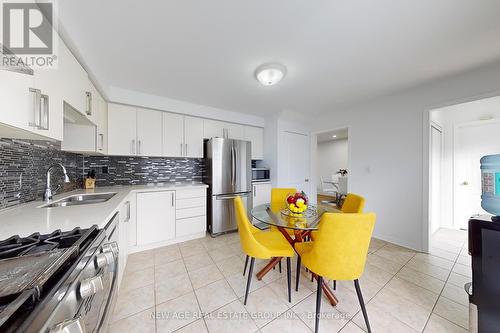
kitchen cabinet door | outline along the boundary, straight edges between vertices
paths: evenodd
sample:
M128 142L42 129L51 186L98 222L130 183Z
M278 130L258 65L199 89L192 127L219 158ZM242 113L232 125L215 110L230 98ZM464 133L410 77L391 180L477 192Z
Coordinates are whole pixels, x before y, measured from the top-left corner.
M164 112L162 116L163 118L163 156L174 157L180 157L184 155L185 148L184 141L184 118L182 115Z
M137 156L162 156L162 111L157 111L138 108L137 113Z
M215 137L221 137L221 138L225 137L226 129L226 123L219 121L207 119L206 118L203 122L203 127L204 125L203 132L204 138L209 139Z
M175 191L164 191L160 192L137 193L137 244L138 246L156 243L173 239L175 236Z
M204 137L203 132L204 128L203 119L194 117L184 116L184 143L185 145L184 156L188 157L197 158L203 158L203 143Z
M88 100L86 94L90 89L88 77L86 72L61 39L59 41L58 70L60 73L59 81L64 101L82 114L86 114L87 108L87 102Z
M226 123L225 125L227 133L228 138L238 140L245 140L245 126L243 125L230 123Z
M30 88L34 88L34 76L5 70L0 70L0 123L29 131L35 130L35 127L29 125L35 122L35 110L33 102L34 98L34 93L30 92Z
M270 203L271 199L271 191L272 187L271 183L254 183L252 187L253 195L253 207L255 207L259 205Z
M123 156L136 155L137 147L136 136L136 127L137 123L136 116L136 107L114 104L108 104L108 154L113 155L119 155Z
M97 152L103 154L107 154L108 150L108 104L100 94L99 95L98 105L99 109L97 123Z
M263 128L256 127L250 126L245 126L245 140L251 142L252 156L252 160L260 160L264 159L263 132Z

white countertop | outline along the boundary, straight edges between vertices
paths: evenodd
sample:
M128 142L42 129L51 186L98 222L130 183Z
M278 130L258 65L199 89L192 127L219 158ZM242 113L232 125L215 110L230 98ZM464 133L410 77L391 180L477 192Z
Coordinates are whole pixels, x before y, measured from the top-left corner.
M77 190L56 195L51 202L73 195L89 193L104 193L115 192L116 194L109 200L103 203L51 208L39 208L47 204L46 202L39 200L20 205L0 211L0 241L15 235L27 236L38 231L41 234L46 234L58 229L65 231L71 230L76 227L87 228L97 224L102 229L112 217L119 209L121 205L131 192L143 192L173 190L179 190L189 188L207 188L207 184L178 183L153 186L147 185L116 186L108 187L102 187L91 190Z

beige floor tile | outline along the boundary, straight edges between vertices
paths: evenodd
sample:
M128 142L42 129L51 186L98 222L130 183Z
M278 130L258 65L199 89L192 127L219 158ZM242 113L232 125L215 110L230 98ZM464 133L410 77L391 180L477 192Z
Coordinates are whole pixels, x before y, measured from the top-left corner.
M372 238L369 247L369 252L371 253L376 251L387 244L385 241L374 238Z
M131 272L145 269L151 267L155 266L154 258L155 252L151 250L149 251L145 251L132 254L128 256L127 261L126 268L126 272Z
M376 254L369 254L367 258L367 262L370 264L375 266L385 271L394 275L395 274L403 267L402 263L395 262L383 257L379 256L375 253Z
M178 330L175 331L175 333L208 333L208 332L204 319L200 319L187 325Z
M289 310L276 319L271 322L261 329L261 333L274 333L278 332L297 333L311 333L312 331L293 311Z
M236 273L226 278L227 282L229 283L231 287L238 297L242 297L245 293L247 280L247 275L243 276L242 273ZM250 285L250 292L266 286L266 284L263 280L259 281L256 277L254 273Z
M161 281L164 279L168 278L173 277L180 274L186 273L186 269L183 260L178 260L162 265L156 266L155 269L155 277L156 281Z
M361 279L368 279L380 285L384 285L390 281L394 275L376 266L369 263L365 263L365 269Z
M467 330L451 322L435 314L432 314L424 330L424 333L441 333L445 332L450 333L467 333Z
M157 249L154 257L155 261L155 265L161 265L174 261L181 259L182 259L181 253L178 246L176 245L169 245L171 246L164 247Z
M340 313L336 308L331 306L323 297L320 312L321 312L319 328L319 332L338 332L346 325L350 318L346 318L344 314ZM312 330L314 330L315 322L316 294L312 294L293 307L292 311L297 314L302 321Z
M200 305L203 312L209 313L237 299L236 295L226 280L221 280L205 286L195 291L197 297Z
M461 287L462 287L467 283L472 281L472 278L458 274L454 272L451 272L447 282L456 286Z
M454 244L450 244L443 241L431 241L431 246L434 248L440 249L449 252L459 254L462 248L462 246Z
M250 333L258 331L258 328L252 319L251 315L246 310L239 300L236 300L216 310L204 318L210 333L232 333L236 332L241 333Z
M358 326L354 323L353 322L349 322L344 326L340 332L343 333L363 333L364 331Z
M382 289L383 285L378 284L366 278L361 278L359 282L364 300L367 302L372 298ZM340 291L345 288L355 293L356 291L353 281L337 281L337 290Z
M468 307L452 301L444 297L440 297L437 303L433 312L438 315L464 328L468 328Z
M177 298L158 305L156 307L156 315L157 333L163 333L172 332L202 318L202 315L196 298L194 293L190 293Z
M361 309L358 297L357 298L357 293L346 288L338 288L335 294L339 302L335 308L335 309L344 315L346 319L352 319ZM366 305L368 299L363 298ZM325 296L322 297L326 300Z
M114 310L113 321L119 320L141 312L154 306L154 285L149 285L147 286L119 293Z
M156 296L156 305L178 297L193 291L193 286L192 288L191 282L187 273L183 273L160 281L157 281L155 286Z
M468 277L472 277L472 272L471 267L463 265L456 263L452 270L452 271L458 274L460 274Z
M451 270L454 264L454 261L452 261L432 255L423 253L417 253L413 259L412 257L412 261L420 261L424 262L446 269Z
M120 291L130 290L146 286L154 283L154 267L150 267L145 269L131 272L126 272L123 277L120 288Z
M242 260L240 256L234 256L234 255L230 257L217 262L216 263L217 266L222 273L225 277L238 273L243 273L244 265L244 260ZM247 269L248 271L248 266Z
M117 321L111 324L108 330L109 333L121 333L125 332L144 333L155 333L155 308L151 308L139 313Z
M374 253L377 255L387 259L398 263L402 265L406 264L415 254L415 251L391 244L387 244L387 245L381 248Z
M447 260L454 261L457 259L458 255L457 253L449 252L438 248L432 247L432 244L429 249L429 254L433 255L434 256L440 257Z
M253 292L249 293L245 308L252 317L259 328L263 327L271 321L275 319L280 315L288 310L288 305L279 298L268 285ZM240 300L243 304L244 301L244 297L240 298Z
M208 253L214 262L217 262L230 257L234 255L233 254L225 243L223 246L212 250L209 250Z
M299 281L299 290L295 292L295 279L292 279L292 283L291 288L292 288L291 297L291 303L288 303L288 294L287 281L285 277L274 281L267 285L271 288L278 298L280 300L289 306L293 306L307 297L313 293L302 281Z
M464 256L465 255L460 255L457 259L457 263L466 266L471 267L471 257L470 255Z
M463 305L465 306L469 306L469 301L467 293L465 291L463 286L461 287L453 285L454 284L447 283L444 288L441 295L453 301Z
M223 276L215 264L211 264L211 265L204 267L198 269L193 271L188 272L190 278L194 288L195 289L202 287L219 280L223 279Z
M196 270L213 264L213 262L211 258L208 254L209 253L204 252L204 253L197 254L183 259L187 270L188 272Z
M445 282L426 274L420 272L409 267L405 266L398 272L397 277L413 283L421 287L438 294L440 293L444 286Z
M186 258L195 255L196 255L208 252L207 251L206 249L200 241L196 240L197 241L191 241L187 242L186 241L187 245L181 245L185 243L183 243L179 246L181 254L184 258Z
M439 296L439 294L430 291L405 280L396 277L390 281L384 289L388 290L399 296L404 298L428 310L431 312Z
M431 312L431 309L426 309L405 298L401 297L399 293L395 293L385 288L371 300L369 304L373 304L384 311L390 313L391 315L407 325L418 331L422 331Z
M227 243L225 242L223 238L218 237L214 238L213 238L209 236L202 239L201 238L201 242L207 251L211 251L222 247L227 247Z
M373 303L369 303L367 306L367 313L369 320L370 325L372 332L395 333L416 333L417 331L412 328L399 320L393 316L391 312ZM364 331L367 332L366 326L362 312L358 312L358 314L353 318L353 322Z
M450 269L445 269L425 262L419 261L411 261L405 266L420 272L431 276L443 281L446 281L449 275L450 271Z
M227 234L225 235L224 240L227 244L232 244L241 242L240 241L240 237L238 233L237 232L233 232L235 233Z

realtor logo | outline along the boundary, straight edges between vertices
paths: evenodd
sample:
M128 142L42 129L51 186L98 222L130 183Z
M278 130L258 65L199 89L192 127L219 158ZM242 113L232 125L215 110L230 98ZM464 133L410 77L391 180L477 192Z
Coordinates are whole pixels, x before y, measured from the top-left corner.
M18 55L47 55L53 53L53 35L52 31L53 9L53 4L49 2L45 3L32 3L4 2L2 10L2 34L3 54L12 53Z

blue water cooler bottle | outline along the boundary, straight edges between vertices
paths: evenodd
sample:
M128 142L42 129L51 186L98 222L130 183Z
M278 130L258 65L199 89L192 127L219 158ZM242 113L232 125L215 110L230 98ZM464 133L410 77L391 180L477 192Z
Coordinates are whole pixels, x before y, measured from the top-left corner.
M495 155L488 155L481 158L481 179L482 188L481 205L483 209L494 216L494 220L500 221L500 154Z

